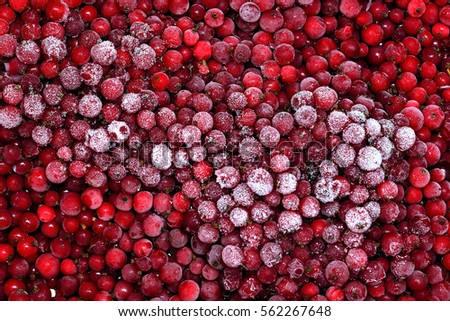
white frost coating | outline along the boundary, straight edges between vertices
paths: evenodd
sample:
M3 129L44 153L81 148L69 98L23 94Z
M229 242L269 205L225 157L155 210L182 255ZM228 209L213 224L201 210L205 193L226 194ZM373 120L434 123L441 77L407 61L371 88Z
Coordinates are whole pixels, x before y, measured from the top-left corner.
M184 149L180 149L175 151L173 163L176 168L184 168L188 166L189 164L189 157L187 151Z
M410 149L414 144L416 140L416 136L414 131L412 128L408 127L401 127L395 132L394 143L398 150L402 151L406 151Z
M365 125L365 129L368 136L372 137L376 137L381 135L381 126L379 122L376 119L370 118L366 121Z
M285 233L290 233L294 232L298 230L302 224L302 219L301 215L295 212L291 211L284 211L279 215L277 224L280 232Z
M361 111L357 110L352 110L348 112L348 115L351 120L357 123L364 123L366 120L366 116Z
M235 188L233 190L232 194L235 201L237 203L243 206L250 206L254 203L253 197L253 193L246 183L241 183Z
M338 167L333 161L329 160L323 160L319 166L319 170L322 177L334 177L338 175L339 174Z
M130 129L128 125L125 122L121 121L116 121L114 120L109 124L107 129L110 136L113 141L117 143L121 143L123 142L129 137L130 133Z
M222 253L222 260L225 265L231 268L238 268L242 263L244 259L244 255L242 250L238 247L234 245L228 245L223 248Z
M110 65L116 60L117 56L117 51L115 48L113 43L109 41L103 41L103 42L96 44L92 47L90 52L92 57L93 61L103 66L107 66Z
M59 61L63 59L67 54L67 51L65 43L59 39L53 36L50 36L42 40L41 45L43 53L50 58L51 58L55 59Z
M99 64L93 63L86 63L81 67L80 74L83 82L86 84L90 86L95 86L99 83L102 78L103 74L103 69Z
M351 123L343 130L343 139L346 143L351 144L355 144L355 145L359 144L363 142L365 138L365 132L364 128L360 125L359 124Z
M248 213L245 209L238 207L233 209L232 209L229 216L230 220L236 228L237 227L241 227L245 226L247 222L249 217Z
M318 216L320 212L320 205L319 201L315 198L311 196L308 196L304 199L303 199L300 205L301 211L302 216L306 218L313 218Z
M165 169L171 168L170 167L172 163L172 152L169 148L169 147L163 144L159 144L159 145L154 146L151 154L152 164L155 168L162 170L167 170Z
M382 160L388 160L392 155L393 150L394 152L394 145L388 137L384 136L379 138L375 141L375 142L373 146L379 150L382 156Z
M385 119L380 119L379 122L382 128L382 133L389 138L392 138L394 134L395 130L395 125L391 120Z
M158 185L161 179L160 175L160 171L148 164L141 166L139 166L138 171L138 175L141 180L145 185L150 187L154 187Z
M337 134L341 132L349 122L349 119L347 115L341 111L332 111L328 116L327 120L329 129L333 134Z
M233 188L237 186L239 184L240 180L240 176L239 172L236 168L229 166L225 166L215 171L216 178L216 182L220 185L221 188Z
M129 35L124 35L122 38L121 43L121 47L123 50L131 52L140 44L139 39L136 38L136 37Z
M379 203L374 201L370 201L363 206L364 208L369 214L373 222L379 217L381 212L381 208Z
M296 178L293 174L289 173L282 173L278 175L278 176L276 184L276 190L280 193L284 195L292 193L296 190L297 184L297 180Z
M23 110L25 115L30 118L34 120L36 120L40 119L46 107L46 105L41 95L39 94L30 94L32 95L27 95L24 97L23 104Z
M244 109L247 105L247 99L245 95L243 93L239 92L234 92L232 93L231 93L227 100L227 103L230 109L235 110L239 110Z
M19 109L13 106L7 106L4 108L0 109L0 126L3 126L4 128L11 129L16 127L20 125L22 121L22 117L21 113Z
M293 95L291 99L291 106L292 106L294 110L296 110L302 106L309 105L309 106L313 104L314 102L314 98L312 92L308 91L299 91L299 92Z
M305 105L306 106L302 106L295 112L294 117L297 123L300 127L307 128L312 128L315 123L317 119L317 113L315 109L313 107Z
M88 94L89 95L84 95L80 100L78 106L78 113L83 116L89 118L93 118L97 116L101 113L102 109L102 103L100 99L96 95L92 95Z
M341 184L338 180L334 180L329 178L320 178L316 183L314 187L314 192L317 199L323 203L328 203L334 201L338 196L340 192Z
M140 69L145 70L149 69L155 64L156 60L156 54L152 47L146 44L141 44L141 45L135 48L133 52L132 59L134 64Z
M217 217L218 215L218 211L214 202L207 200L208 201L201 202L198 208L198 212L201 218L206 222L210 222L214 221Z
M372 219L368 212L364 208L360 207L356 207L349 209L345 215L345 222L351 231L357 233L363 233L370 229L372 223Z
M100 129L92 129L88 130L86 134L85 145L89 147L94 151L100 153L105 152L109 149L110 143L110 139L108 134L106 130L102 128L98 128Z
M279 143L280 139L280 134L277 129L271 126L264 126L261 130L259 135L261 144L265 147L274 147Z
M247 184L254 193L260 196L264 196L270 193L273 189L274 184L272 176L270 174L267 170L261 168L257 168L252 170L249 174Z
M271 209L266 203L258 201L259 202L255 202L255 203L251 210L250 214L253 221L258 223L262 223L266 222L269 218L269 217L273 215L273 211Z
M235 205L235 203L233 199L230 194L225 194L218 199L216 205L220 213L224 213L228 211L229 209Z
M188 148L193 146L195 144L199 144L201 141L201 132L199 128L193 125L188 125L181 130L180 136L181 140Z
M207 152L205 148L202 146L194 146L189 149L189 155L190 159L194 162L199 162L203 161L206 157L207 156Z
M356 153L353 147L347 144L340 144L333 150L332 155L332 159L334 163L338 166L342 168L345 168L349 166L354 162L356 155Z
M382 156L380 152L374 147L370 146L368 146L360 149L360 150L357 157L357 165L363 170L367 171L371 171L375 170L379 168L382 162Z
M33 141L37 143L40 146L44 146L50 143L52 138L52 133L51 129L38 125L32 130L32 137Z
M360 233L356 233L350 230L349 230L345 232L342 238L345 245L349 248L356 248L362 246L362 243L365 237L364 234Z
M139 94L133 93L127 93L122 96L121 107L122 109L128 113L134 113L138 112L141 108L141 99Z
M262 247L260 253L260 257L263 262L266 266L271 267L275 266L281 259L283 254L281 246L273 242L266 242Z

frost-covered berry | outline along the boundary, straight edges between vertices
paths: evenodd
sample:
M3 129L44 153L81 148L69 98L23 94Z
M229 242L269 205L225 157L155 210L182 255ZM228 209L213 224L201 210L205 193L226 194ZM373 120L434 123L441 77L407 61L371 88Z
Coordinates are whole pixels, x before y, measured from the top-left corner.
M321 176L324 177L329 177L331 178L337 176L339 172L338 170L338 166L330 160L323 160L319 166L319 171Z
M314 98L315 106L320 109L327 110L331 109L337 101L338 100L338 96L335 90L329 87L325 86L321 86L314 90L313 94Z
M102 109L102 103L100 99L95 95L93 95L89 94L82 97L79 102L78 109L78 113L83 116L89 118L93 118L97 116L101 113Z
M193 125L188 125L181 130L180 137L182 143L183 143L189 148L196 144L199 144L201 141L201 136L202 134L199 128Z
M67 90L74 90L80 87L82 83L82 79L79 72L78 68L74 66L69 66L65 68L64 68L59 75L59 78L61 82L61 85Z
M244 255L242 250L238 247L234 245L227 245L222 249L222 253L221 254L223 263L227 266L231 268L237 268L241 266L243 262L244 258Z
M270 193L273 189L274 185L273 178L267 170L261 168L257 168L252 170L248 175L247 184L250 188L255 194L260 196L264 196Z
M290 161L289 159L286 155L282 154L276 154L271 158L270 162L270 166L272 170L276 173L280 173L285 171L289 169L290 167Z
M159 170L149 164L146 164L142 166L138 166L137 170L137 174L143 184L149 187L154 187L158 185L161 179L160 172Z
M117 121L113 120L108 126L107 129L112 141L117 143L121 143L123 142L129 137L130 133L130 129L126 122L121 121Z
M15 128L21 124L22 120L22 115L20 109L14 106L8 105L3 108L0 109L0 126L5 127L3 128L10 129Z
M330 113L327 118L327 120L328 126L332 134L338 134L342 132L349 122L349 119L347 115L341 111L337 111L335 110Z
M197 209L201 219L205 222L211 222L215 221L218 217L219 213L217 208L213 201L206 200L208 201L201 202Z
M272 242L266 242L262 247L260 253L260 257L264 264L269 267L273 267L274 266L281 260L283 253L281 246L279 244Z
M22 107L25 115L30 118L34 120L37 120L41 118L44 111L46 107L46 105L43 98L40 94L33 94L29 95L26 95L23 100Z
M345 127L343 131L343 135L342 137L345 142L349 144L355 145L359 144L363 142L365 138L365 132L364 128L360 125L358 124L352 123Z
M54 59L58 61L62 60L67 54L67 51L65 43L56 37L50 36L45 38L41 41L41 46L43 54L45 55L47 59Z
M127 93L122 96L121 107L125 112L130 113L134 113L138 112L141 108L141 99L139 94L133 93Z
M314 193L317 199L322 202L325 203L331 202L335 200L339 195L341 187L341 183L337 180L334 180L330 178L320 178L316 183L314 187Z
M219 184L221 188L233 188L235 187L239 184L240 180L240 176L239 172L236 168L229 166L225 166L215 171L216 178L216 182Z
M247 207L252 205L254 201L253 198L254 196L252 191L248 185L244 183L240 184L234 188L232 194L234 199L237 204Z
M412 128L408 127L400 127L395 133L394 139L394 143L396 148L401 151L406 151L410 149L414 144L416 140L416 136L414 131Z
M282 173L278 175L276 183L276 191L284 195L292 193L296 190L297 184L297 180L295 176L293 174L289 173Z
M244 109L247 105L247 99L245 95L243 93L239 92L234 92L230 94L230 95L227 99L227 103L228 107L232 110L240 110Z
M99 64L95 63L86 63L81 67L80 74L82 81L87 85L91 86L95 86L99 83L102 78L103 74L103 69Z
M231 195L227 194L223 195L217 200L216 206L220 213L224 213L229 211L229 210L235 206L235 203Z
M347 144L339 144L332 152L332 159L334 163L338 166L342 168L345 168L353 164L356 156L356 153L353 147Z
M367 171L371 171L375 170L379 168L382 162L382 154L374 147L370 146L366 146L366 147L361 148L359 152L358 153L357 159L356 161L358 166L363 170Z
M86 134L85 145L89 147L94 151L100 153L105 152L109 149L110 145L110 139L107 131L103 128L100 128L96 129L92 129L88 130Z
M388 137L384 136L379 138L373 143L373 147L377 148L380 152L382 156L383 161L387 160L391 157L394 150L394 145L391 140Z
M306 218L314 218L318 216L320 212L320 204L316 197L310 196L306 196L308 197L303 198L300 203L300 208L302 216Z
M351 120L352 121L356 123L361 123L361 124L366 122L366 118L365 114L358 110L352 110L347 113L348 116Z
M51 129L47 128L48 127L37 125L39 126L34 127L32 131L32 138L34 142L40 146L44 146L48 145L51 141L53 136L52 133Z
M295 111L296 110L298 109L302 106L312 106L314 103L314 98L313 93L309 91L304 90L298 92L292 96L291 101L291 105Z
M155 64L156 60L156 54L152 47L146 44L141 44L133 50L133 52L132 59L137 68L143 70L147 70L149 69Z
M110 65L116 60L117 56L117 51L115 48L113 43L109 41L103 41L99 43L98 43L93 46L92 47L90 53L93 60L95 62L103 66L108 66Z
M302 224L302 219L301 215L295 212L291 211L282 211L279 216L277 224L280 232L285 233L290 233L294 232L298 230Z
M132 52L133 52L136 47L139 46L140 42L136 37L129 35L124 35L121 40L121 49L125 51ZM132 26L135 24L134 22ZM145 23L140 22L143 24ZM146 24L145 24L145 25L149 26Z
M313 127L313 126L317 120L317 114L316 109L310 106L306 105L298 108L294 115L294 117L296 121L299 126L305 128L309 128Z
M266 126L262 128L260 132L259 137L261 144L265 147L275 147L279 142L281 137L280 134L277 129L271 126Z
M172 163L172 152L170 148L166 145L162 144L160 144L153 147L151 155L152 165L156 168L162 170L164 170L169 169Z
M138 21L133 23L130 27L130 32L131 36L135 37L140 41L142 42L147 41L153 36L153 32L154 32L150 26L150 25L145 22Z
M383 135L389 137L387 138L392 138L394 135L396 126L395 125L392 120L386 119L382 119L378 121L380 123Z
M374 221L380 216L381 211L381 207L379 203L374 201L369 201L371 202L367 202L363 207L369 214L373 222Z
M366 134L370 137L376 137L381 135L381 126L379 122L376 119L370 118L366 120L365 126Z
M368 212L364 208L360 207L353 207L346 212L345 217L345 222L348 228L353 232L358 233L363 233L370 229L372 223L372 219Z
M273 214L273 212L271 208L265 203L260 201L257 201L252 207L250 213L251 219L255 222L259 223L263 223L267 221Z
M65 161L70 161L72 158L72 150L67 146L62 146L64 147L59 148L57 152L57 156L61 159Z
M236 207L230 211L229 217L231 222L232 222L235 227L240 227L245 226L248 220L249 216L248 211L240 207Z
M25 40L23 41L17 45L16 50L16 56L20 62L25 63L23 64L31 65L36 64L39 60L41 52L40 48L39 47L34 41L30 40Z

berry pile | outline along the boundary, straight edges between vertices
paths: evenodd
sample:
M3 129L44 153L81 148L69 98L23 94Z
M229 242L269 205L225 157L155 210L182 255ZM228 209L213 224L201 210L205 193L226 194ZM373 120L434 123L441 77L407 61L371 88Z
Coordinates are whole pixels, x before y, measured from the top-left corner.
M0 0L0 259L0 300L450 300L450 176L450 6L446 0L251 0Z

